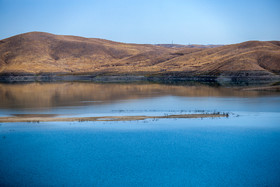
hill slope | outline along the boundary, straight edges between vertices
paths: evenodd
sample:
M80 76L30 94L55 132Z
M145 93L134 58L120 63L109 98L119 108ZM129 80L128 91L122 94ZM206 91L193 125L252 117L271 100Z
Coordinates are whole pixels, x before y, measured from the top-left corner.
M170 75L182 77L187 76L203 76L262 77L279 77L280 67L280 41L263 42L257 41L251 41L238 44L210 47L206 48L194 45L183 47L170 47L163 45L154 45L128 44L99 39L57 35L39 32L31 32L5 39L0 41L0 73L70 73L100 73L114 75L128 74L133 75L164 76Z
M109 72L111 64L118 62L120 60L141 54L145 54L150 55L150 54L159 55L171 51L171 49L149 45L141 45L120 43L99 39L91 39L73 36L62 36L38 32L32 32L11 37L0 41L0 72L29 72L33 73L48 72L93 72L107 69Z

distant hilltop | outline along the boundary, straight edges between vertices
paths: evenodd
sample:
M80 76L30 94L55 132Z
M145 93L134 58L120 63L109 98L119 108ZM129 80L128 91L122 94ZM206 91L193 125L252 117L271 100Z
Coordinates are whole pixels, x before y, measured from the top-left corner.
M212 45L214 44L205 45L191 44L187 45L177 44L156 44L154 45L159 46L171 48L211 48L220 47L224 45Z
M6 39L0 40L0 76L8 76L24 74L38 75L50 73L55 74L105 76L136 76L165 78L176 78L183 79L189 77L211 77L215 79L239 78L252 79L279 79L280 69L280 41L249 41L237 44L227 45L189 45L167 44L149 45L151 44L129 44L94 38L86 38L74 36L57 35L40 32L31 32L14 36Z

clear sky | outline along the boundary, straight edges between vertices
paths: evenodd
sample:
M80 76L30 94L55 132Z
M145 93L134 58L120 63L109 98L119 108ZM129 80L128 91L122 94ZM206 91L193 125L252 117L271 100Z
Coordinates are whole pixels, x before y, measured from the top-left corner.
M56 34L73 35L96 38L102 38L116 41L132 43L165 43L194 44L224 44L237 43L249 40L280 40L280 0L0 0L0 40L18 34L33 31L39 31L48 32Z

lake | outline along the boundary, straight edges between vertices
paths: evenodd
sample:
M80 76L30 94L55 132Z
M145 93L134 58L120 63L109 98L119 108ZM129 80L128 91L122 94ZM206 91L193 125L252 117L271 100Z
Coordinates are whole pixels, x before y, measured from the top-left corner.
M280 186L280 92L254 91L247 91L240 87L223 87L215 85L196 84L192 83L176 85L172 84L140 83L121 84L115 83L98 84L94 83L69 82L59 83L0 84L0 117L11 116L18 114L56 114L64 117L111 116L149 115L154 116L191 113L202 113L223 112L228 113L229 117L188 119L148 119L137 121L90 121L80 122L0 123L0 186L7 186L181 186Z

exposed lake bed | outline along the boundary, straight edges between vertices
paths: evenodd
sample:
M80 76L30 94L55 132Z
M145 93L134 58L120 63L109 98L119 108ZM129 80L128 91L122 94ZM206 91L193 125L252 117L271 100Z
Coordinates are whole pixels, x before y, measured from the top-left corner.
M80 122L85 121L132 121L150 119L164 119L169 118L173 119L186 118L209 118L224 117L228 117L228 114L224 113L225 114L221 114L218 112L219 113L201 114L186 114L174 115L154 116L109 116L89 117L67 117L69 118L53 117L56 115L52 114L15 114L15 117L0 117L0 122L39 122L49 122L54 121L52 122L65 121L76 121Z
M242 88L201 85L129 84L105 84L69 82L65 83L0 84L0 111L1 117L16 117L27 118L34 117L57 118L86 118L94 116L106 120L100 121L68 121L31 123L27 122L5 123L1 122L0 129L0 174L0 183L4 185L12 185L45 186L52 185L79 186L114 186L119 185L158 186L276 186L280 184L279 176L280 170L280 96L279 92L252 90L247 91ZM206 114L216 113L229 114L228 117L188 118L179 118L178 115L191 114ZM111 120L117 117L137 116L151 116L142 120ZM177 118L153 118L157 116L166 117L173 115Z

